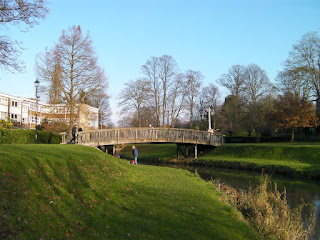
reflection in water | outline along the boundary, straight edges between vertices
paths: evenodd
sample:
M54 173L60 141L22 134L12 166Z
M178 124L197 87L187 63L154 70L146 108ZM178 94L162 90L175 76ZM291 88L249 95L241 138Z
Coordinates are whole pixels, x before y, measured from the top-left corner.
M319 181L313 181L302 179L297 179L281 176L271 176L271 181L277 184L277 189L282 192L286 189L288 205L293 208L302 203L313 203L317 208L317 221L316 226L315 233L312 240L320 240L320 186ZM239 188L243 189L247 188L250 183L253 187L257 183L261 173L239 170L227 169L223 169L208 167L185 165L167 165L160 165L165 166L177 168L182 168L193 172L197 172L204 180L218 180L223 183L227 184L235 188Z

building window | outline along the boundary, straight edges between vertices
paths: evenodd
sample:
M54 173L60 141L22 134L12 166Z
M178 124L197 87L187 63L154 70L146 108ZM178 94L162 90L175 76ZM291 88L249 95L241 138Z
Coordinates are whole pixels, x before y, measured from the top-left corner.
M23 111L22 109L23 113L27 113L28 111L28 107L23 107Z
M11 106L14 107L18 107L18 102L16 101L11 101Z
M18 115L16 114L11 114L11 119L16 120L18 119Z

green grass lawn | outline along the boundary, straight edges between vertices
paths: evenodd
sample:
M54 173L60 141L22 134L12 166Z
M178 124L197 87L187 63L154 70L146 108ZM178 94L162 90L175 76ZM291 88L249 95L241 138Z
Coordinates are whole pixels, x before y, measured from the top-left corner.
M14 239L128 239L257 239L257 235L245 224L241 220L238 212L218 200L220 194L213 185L202 180L196 175L184 170L142 165L131 165L125 160L117 159L98 150L89 147L69 145L0 145L0 227L1 238Z
M164 158L167 159L175 158L177 154L176 153L177 149L176 144L136 144L137 148L139 152L139 159L148 160L150 161ZM132 159L132 150L131 145L127 145L122 151L121 149L121 156L124 158L128 159Z
M294 176L299 176L320 179L320 145L301 143L297 144L275 143L261 143L259 144L227 144L219 147L204 155L198 157L198 163L209 165L230 168L261 171L263 169L269 173L275 173ZM145 161L154 161L158 159L172 159L176 157L176 144L139 144L137 147L139 151L139 158ZM132 153L131 146L128 146L121 151L122 156L129 159L132 158ZM183 160L177 160L179 161L183 162Z
M320 177L320 145L308 144L287 144L277 143L273 144L267 143L265 144L234 144L224 145L212 151L204 156L199 157L199 160L203 160L214 163L215 162L223 162L227 165L230 163L242 168L263 168L272 171L282 171L285 173L292 173L299 174L311 177Z

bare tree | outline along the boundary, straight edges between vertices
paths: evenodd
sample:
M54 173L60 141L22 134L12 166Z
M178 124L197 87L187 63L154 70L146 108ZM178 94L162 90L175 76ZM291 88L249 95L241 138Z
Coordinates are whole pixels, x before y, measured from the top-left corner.
M175 79L174 83L170 89L169 96L167 99L168 104L170 107L171 111L168 111L168 118L167 123L173 128L175 125L179 117L185 106L185 101L188 95L190 90L188 85L188 81L183 74L180 74L176 76L176 81Z
M146 81L142 79L136 79L136 80L125 83L125 88L122 92L120 96L121 101L120 102L120 106L122 106L124 110L123 112L130 113L132 114L137 113L138 126L141 127L142 125L142 108L148 99L148 95L150 91L149 82Z
M219 90L214 84L210 83L208 85L203 87L201 93L201 99L203 100L204 104L204 105L207 109L210 105L211 108L215 108L213 107L217 106L218 100L220 98L220 94Z
M247 108L247 125L250 130L256 131L257 141L260 142L260 128L264 125L265 121L265 117L264 106L263 102L268 95L272 93L273 87L265 71L255 64L251 64L246 68L245 77L245 81L246 87L245 96Z
M227 73L222 75L218 80L218 83L225 87L230 91L230 95L226 96L224 104L221 107L221 112L220 117L221 121L223 118L223 127L227 130L233 134L241 129L242 129L244 105L244 97L247 89L246 78L245 76L247 67L242 65L234 65L229 68Z
M186 106L186 101L190 92L193 91L193 97L195 97L201 80L203 77L200 72L197 72L189 70L187 74L183 74L178 71L178 66L173 57L166 55L159 57L151 57L142 67L143 77L134 81L128 82L121 96L121 100L120 105L125 109L126 117L128 117L128 112L137 115L136 117L128 118L125 122L127 125L130 118L133 124L139 126L144 126L147 120L153 123L154 126L159 127L163 126L174 127L176 123L183 114L185 114Z
M70 109L70 119L69 123L71 127L77 120L78 116L77 106L84 101L87 96L91 96L96 90L107 86L105 77L103 71L97 62L98 58L92 47L92 42L89 34L83 35L80 26L74 26L65 31L63 31L58 43L51 49L42 55L39 55L37 65L38 75L42 80L42 81L47 83L47 92L54 86L58 86L61 91L61 95L64 102L68 104ZM57 70L56 71L57 66L59 66L59 75L55 77ZM53 79L58 82L53 83Z
M308 76L303 69L297 68L296 69L280 71L276 78L277 86L281 93L291 92L298 96L299 96L303 99L308 99L311 97L312 93L312 86L311 82L307 79L306 79Z
M149 82L150 88L150 93L153 98L149 100L152 104L157 119L156 126L170 125L169 121L170 117L168 116L169 112L170 106L168 108L168 102L169 94L173 92L171 88L179 75L177 64L173 57L168 55L164 55L160 57L153 57L148 60L145 65L142 66L142 70L145 79Z
M229 90L231 94L226 98L224 103L221 108L221 118L223 118L225 122L224 126L233 133L245 128L249 128L249 132L253 130L258 131L257 136L259 136L259 130L265 122L265 116L264 106L269 98L270 93L272 92L274 88L269 79L265 71L255 64L251 64L247 66L235 65L230 68L227 74L223 74L218 81L223 86ZM246 117L244 118L245 113Z
M85 100L83 100L83 102L91 106L95 107L99 109L99 124L100 128L103 128L103 126L108 127L112 126L111 117L112 113L109 101L110 96L107 94L108 84L104 74L104 72L101 77L101 78L105 84L101 85L97 87L96 91L89 95L86 95Z
M47 15L48 11L46 7L46 2L42 0L35 0L31 1L25 0L2 0L0 3L0 23L3 29L7 29L12 26L17 26L20 31L26 31L33 27L34 25L38 24L38 20L43 18ZM6 36L0 36L0 67L6 70L11 71L21 71L23 63L18 60L20 53L21 48L19 42L12 40Z
M243 129L244 113L244 103L240 98L233 95L228 95L225 99L224 103L222 105L218 114L220 121L221 126L224 130L229 132L232 135L239 132Z
M312 86L312 90L317 104L316 111L317 115L320 115L320 37L318 36L318 32L309 32L302 36L301 40L294 44L292 49L289 53L289 57L285 62L285 70L292 70L298 72L305 77L300 80L310 83Z
M196 103L197 98L200 91L202 81L204 78L204 76L198 71L188 70L185 75L186 75L187 84L186 87L187 91L188 89L188 94L187 103L190 115L190 128L193 128L194 114Z
M202 96L201 96L204 103L204 105L206 108L207 111L210 106L211 109L211 114L214 115L215 115L217 110L219 98L220 98L220 94L219 90L214 84L210 83L208 86L203 88L202 92ZM215 128L216 120L215 118L212 118L213 124L213 128Z
M207 130L208 128L208 112L209 106L212 110L213 114L215 113L218 106L218 99L220 98L220 94L219 90L216 86L211 83L206 86L203 87L199 95L198 99L198 103L196 106L197 111L198 115L197 118L200 123L200 129Z
M43 81L47 83L47 86L42 86L41 91L46 93L48 99L48 103L53 104L59 104L65 102L63 97L62 90L62 71L61 62L60 58L58 54L54 49L49 49L51 50L46 49L45 53L39 54L37 55L36 62L37 67L36 70L38 77Z
M158 62L159 64L159 79L161 80L162 86L162 124L165 125L166 120L165 122L166 117L168 100L168 94L172 85L176 79L177 73L177 64L175 60L174 60L172 56L164 55L160 57ZM169 122L166 123L169 125Z
M149 82L150 86L150 91L151 97L150 102L152 103L153 107L153 111L156 116L156 122L155 126L160 127L161 125L160 121L161 117L161 104L160 102L162 91L158 74L158 58L154 57L150 58L152 59L147 60L146 64L142 66L142 71L144 75L147 82Z
M138 115L136 111L130 116L124 116L121 120L121 126L124 126L124 120L127 119L127 126L125 127L139 127L140 122L141 123L141 127L147 127L151 124L152 126L156 126L153 124L156 122L154 116L155 118L155 116L152 111L153 110L148 107L144 106L140 109L141 114L140 115L140 120L138 119Z
M245 73L245 86L246 84L245 97L248 103L255 103L262 97L271 92L273 86L270 81L265 71L255 64L251 64L247 66Z
M220 84L228 89L231 93L231 95L235 96L237 98L241 98L243 94L246 89L245 78L246 67L241 65L234 65L229 68L228 73L222 75L218 80L219 84Z

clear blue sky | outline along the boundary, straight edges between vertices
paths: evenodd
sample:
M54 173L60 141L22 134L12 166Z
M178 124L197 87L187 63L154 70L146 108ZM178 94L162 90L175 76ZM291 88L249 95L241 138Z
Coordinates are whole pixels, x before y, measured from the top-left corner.
M279 71L283 69L282 65L294 43L301 39L302 35L308 32L320 30L320 0L165 0L94 0L90 1L78 0L49 0L50 14L36 26L28 32L20 32L13 27L1 33L23 42L23 52L21 58L27 64L24 72L20 74L12 74L0 71L0 92L23 97L34 97L34 82L36 78L34 68L36 55L44 51L46 47L51 48L60 36L63 29L67 29L73 25L80 25L85 34L88 30L99 58L99 63L104 68L109 81L109 93L111 97L110 102L115 115L117 111L117 101L125 82L141 76L141 66L152 56L158 57L164 54L171 55L177 62L181 71L192 70L199 71L205 76L204 84L212 83L219 86L215 81L232 66L238 64L247 65L253 62L266 71L272 82ZM226 94L225 90L220 86L222 94ZM117 119L116 114L113 119Z

